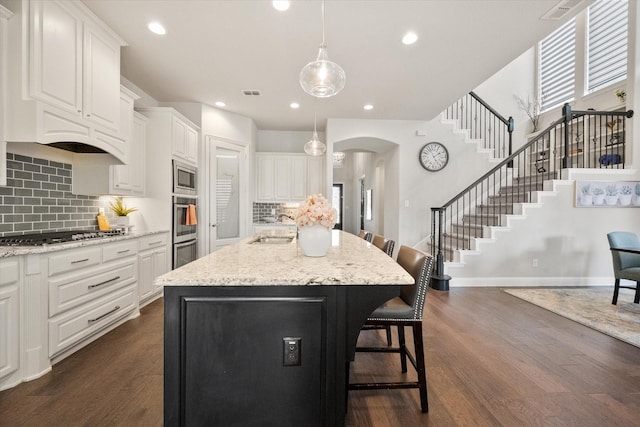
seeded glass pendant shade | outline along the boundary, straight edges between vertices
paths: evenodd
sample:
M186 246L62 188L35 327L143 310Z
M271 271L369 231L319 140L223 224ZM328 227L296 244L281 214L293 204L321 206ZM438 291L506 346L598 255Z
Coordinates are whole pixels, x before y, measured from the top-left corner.
M315 97L324 98L331 97L337 94L344 88L346 81L346 75L342 67L328 59L327 46L325 41L324 18L324 0L322 3L322 43L319 48L318 54L316 60L305 65L301 71L299 77L300 84L305 92Z
M316 129L316 120L314 117L314 130L313 135L311 140L307 142L304 146L304 150L306 154L313 156L320 156L326 152L326 146L319 138Z

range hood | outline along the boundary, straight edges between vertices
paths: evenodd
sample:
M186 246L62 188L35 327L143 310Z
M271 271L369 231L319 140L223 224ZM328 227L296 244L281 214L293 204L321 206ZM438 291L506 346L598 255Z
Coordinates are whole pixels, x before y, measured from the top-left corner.
M52 147L57 148L75 153L107 153L106 151L98 147L84 143L80 142L72 142L67 141L63 142L58 142L47 144Z

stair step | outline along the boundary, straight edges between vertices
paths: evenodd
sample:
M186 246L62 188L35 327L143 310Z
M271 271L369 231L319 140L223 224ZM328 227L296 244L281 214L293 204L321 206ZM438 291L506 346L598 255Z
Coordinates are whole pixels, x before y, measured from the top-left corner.
M482 237L483 233L483 226L480 224L464 223L459 224L452 224L452 230L453 234L457 235L461 235L473 237Z
M443 244L447 247L458 249L470 249L471 241L471 237L467 235L462 235L443 233Z
M532 175L526 175L518 178L514 178L513 183L519 184L527 182L531 183L538 182L542 182L546 180L551 180L556 178L557 172L545 172L541 173Z
M505 186L500 188L499 193L500 195L507 194L512 194L516 193L517 194L532 191L539 191L543 190L543 182L533 181L528 182L523 182L515 185Z
M500 215L490 215L486 214L484 215L474 214L464 215L462 222L466 224L469 224L481 226L496 226L500 225Z
M505 203L501 204L495 204L479 205L476 209L476 214L487 214L491 215L506 214L513 214L514 211L513 204L508 204Z
M510 194L502 194L495 196L489 196L488 199L487 204L492 205L499 204L520 203L524 203L529 202L530 197L528 193L512 193Z

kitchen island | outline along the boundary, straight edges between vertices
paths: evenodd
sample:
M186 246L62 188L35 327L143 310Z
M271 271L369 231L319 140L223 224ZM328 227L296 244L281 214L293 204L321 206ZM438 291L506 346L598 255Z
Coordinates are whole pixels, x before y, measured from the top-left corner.
M165 378L164 425L285 426L343 426L346 409L346 386L359 332L366 319L379 305L398 294L401 286L415 283L413 278L390 257L363 239L345 232L333 231L333 242L327 256L318 258L304 257L295 239L285 244L260 243L251 238L208 255L156 279L155 284L165 287Z

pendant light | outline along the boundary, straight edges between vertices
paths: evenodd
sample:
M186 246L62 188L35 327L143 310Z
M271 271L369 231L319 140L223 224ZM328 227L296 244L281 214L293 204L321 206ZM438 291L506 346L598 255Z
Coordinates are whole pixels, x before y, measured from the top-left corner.
M328 60L327 47L325 40L325 23L324 0L322 2L322 43L319 48L318 54L316 60L305 65L301 71L299 77L300 83L305 92L313 96L321 98L331 97L337 94L345 87L346 77L344 70L337 64Z
M311 140L307 142L304 146L304 150L306 154L313 156L318 156L323 155L326 151L326 145L319 139L316 128L317 119L314 114L314 130L313 135Z

